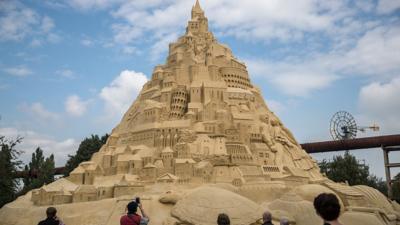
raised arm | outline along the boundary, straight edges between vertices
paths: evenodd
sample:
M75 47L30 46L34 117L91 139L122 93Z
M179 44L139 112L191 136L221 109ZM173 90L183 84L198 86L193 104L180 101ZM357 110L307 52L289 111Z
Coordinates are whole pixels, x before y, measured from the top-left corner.
M142 204L139 204L139 206L142 216L148 219L149 221L149 218L147 214L145 212L143 208Z

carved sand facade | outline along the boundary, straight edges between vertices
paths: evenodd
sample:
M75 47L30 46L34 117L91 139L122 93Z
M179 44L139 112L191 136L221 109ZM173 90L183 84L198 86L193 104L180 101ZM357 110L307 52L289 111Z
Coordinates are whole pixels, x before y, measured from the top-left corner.
M291 133L267 107L259 89L251 83L245 64L234 57L229 47L219 43L208 29L208 21L198 2L195 3L184 35L169 45L169 53L165 64L155 67L150 81L145 84L139 95L122 119L119 125L114 128L106 144L92 157L91 161L81 163L69 176L35 190L0 210L0 221L5 221L6 225L22 224L20 220L10 217L20 207L27 206L32 207L32 219L38 217L38 211L49 205L56 205L67 224L116 224L128 200L137 195L142 196L144 205L150 207L151 224L215 224L217 213L225 212L233 216L233 224L258 224L262 210L271 209L275 219L285 217L296 224L314 224L322 222L315 214L311 202L316 195L323 192L333 192L340 198L344 213L342 219L346 225L377 224L400 224L399 206L385 199L383 195L371 188L363 186L353 187L331 182L320 173L316 162L300 146ZM95 206L104 214L97 217L99 221L83 216L80 211ZM38 222L25 221L26 225Z

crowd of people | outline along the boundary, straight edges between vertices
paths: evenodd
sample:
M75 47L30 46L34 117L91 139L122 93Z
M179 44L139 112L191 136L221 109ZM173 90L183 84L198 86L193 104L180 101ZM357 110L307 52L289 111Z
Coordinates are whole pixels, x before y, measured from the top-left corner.
M338 220L340 213L340 204L338 199L335 194L329 193L322 193L315 198L313 204L316 211L317 215L321 217L324 222L324 225L342 225ZM224 213L218 214L217 223L219 225L230 225L230 219L228 215ZM274 225L272 222L272 215L270 211L265 211L262 216L263 221L262 225ZM281 218L279 225L289 225L290 221L286 218Z
M328 193L322 193L315 198L313 204L317 214L319 216L323 219L324 223L323 225L342 225L338 220L340 213L340 206L338 198L334 194ZM126 214L120 218L120 225L146 225L149 223L150 219L144 210L140 201L140 198L136 198L128 203L126 207ZM60 218L57 217L57 210L53 207L49 207L46 211L47 219L40 221L38 225L65 225ZM231 224L229 216L224 213L218 214L217 221L216 221L218 225L229 225ZM272 222L272 215L270 211L265 211L262 216L263 221L263 225L274 225ZM286 218L280 218L280 225L289 225L290 221ZM141 216L137 212L139 207Z

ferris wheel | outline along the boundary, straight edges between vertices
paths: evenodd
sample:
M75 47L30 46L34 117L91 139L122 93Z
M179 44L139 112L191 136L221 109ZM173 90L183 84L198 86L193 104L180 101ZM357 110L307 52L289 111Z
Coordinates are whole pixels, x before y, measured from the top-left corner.
M379 131L379 127L375 123L371 126L367 126L361 127L357 126L356 122L353 116L349 113L345 111L339 111L335 113L331 119L330 124L330 133L333 139L336 140L343 140L352 139L356 137L358 131L364 132L368 129L371 129L373 131Z

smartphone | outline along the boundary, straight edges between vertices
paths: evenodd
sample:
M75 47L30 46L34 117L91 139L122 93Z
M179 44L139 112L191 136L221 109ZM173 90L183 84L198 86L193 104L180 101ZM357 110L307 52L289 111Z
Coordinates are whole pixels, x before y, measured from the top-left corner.
M136 201L137 204L140 204L140 197L136 197L135 201Z

